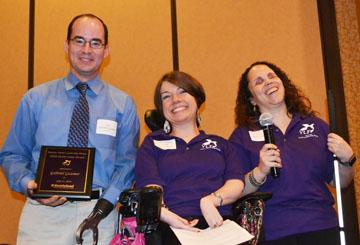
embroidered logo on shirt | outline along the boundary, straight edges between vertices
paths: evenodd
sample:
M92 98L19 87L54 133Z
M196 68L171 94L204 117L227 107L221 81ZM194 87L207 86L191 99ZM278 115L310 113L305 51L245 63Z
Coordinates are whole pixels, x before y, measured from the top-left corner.
M214 141L210 139L206 139L206 142L203 143L201 147L203 147L200 150L214 149L220 151L221 151L217 146L217 141Z
M299 135L300 133L299 139L302 139L312 137L318 137L318 135L314 134L313 133L315 129L314 124L314 123L310 124L302 124L302 128L299 131Z

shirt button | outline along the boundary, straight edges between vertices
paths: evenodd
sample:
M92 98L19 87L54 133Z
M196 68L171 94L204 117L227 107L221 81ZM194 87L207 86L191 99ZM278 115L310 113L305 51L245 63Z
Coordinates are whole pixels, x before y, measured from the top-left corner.
M286 142L286 138L284 138L284 142Z
M189 150L189 147L186 147L186 150Z

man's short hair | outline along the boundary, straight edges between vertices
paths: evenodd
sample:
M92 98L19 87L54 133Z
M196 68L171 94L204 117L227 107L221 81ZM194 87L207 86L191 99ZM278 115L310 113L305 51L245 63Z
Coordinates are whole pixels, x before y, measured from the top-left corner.
M104 44L107 45L108 43L108 29L106 25L102 19L92 14L88 13L86 14L81 14L74 17L71 21L68 26L67 35L67 40L70 41L72 32L72 28L76 20L85 17L94 18L98 20L102 23L104 30Z

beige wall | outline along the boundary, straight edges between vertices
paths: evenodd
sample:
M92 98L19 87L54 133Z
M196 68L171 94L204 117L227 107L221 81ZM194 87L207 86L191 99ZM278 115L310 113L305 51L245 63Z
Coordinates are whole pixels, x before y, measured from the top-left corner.
M1 9L0 12L0 42L3 46L1 50L0 69L0 83L1 87L0 94L1 121L0 132L0 144L2 145L9 129L17 107L22 95L27 89L27 58L28 22L28 5L27 1L19 0L10 1L4 0L0 0ZM21 195L11 192L8 187L5 179L1 170L0 177L0 243L14 243L14 239L17 229L18 220L23 202Z
M239 79L243 71L252 63L258 60L267 60L275 63L287 71L294 82L298 84L311 99L316 110L320 112L321 116L326 120L326 98L320 37L317 13L316 1L258 0L246 1L182 0L177 2L178 12L179 52L180 68L194 75L203 83L208 96L202 116L204 127L207 131L212 132L228 137L234 128L234 109Z
M203 127L206 131L228 137L234 126L233 111L237 89L237 83L242 71L252 62L258 60L267 60L272 61L285 69L293 80L300 85L312 101L315 109L321 113L321 117L327 119L323 67L316 4L316 0L265 0L240 1L236 0L219 1L215 0L182 0L177 2L180 69L190 73L202 82L207 92L207 101L202 111ZM35 70L35 85L66 75L68 66L63 49L67 25L73 16L85 12L91 12L103 18L110 30L110 57L106 62L102 76L105 80L129 93L135 100L141 121L145 110L153 107L152 98L155 84L162 74L172 69L170 6L170 0L92 0L62 1L42 0L36 1ZM0 144L4 141L21 96L27 89L27 64L28 10L27 1L18 0L14 1L1 0L0 42L7 45L2 52L7 58L0 59L2 89L0 101L3 114L0 132ZM20 195L10 192L2 175L0 175L0 218L8 222L1 222L0 231L0 243L15 243L18 218L22 203ZM141 128L141 140L148 131L142 121Z
M172 69L172 57L170 11L169 1L161 0L124 0L120 1L100 0L79 0L75 2L71 0L65 0L60 2L51 0L43 0L36 6L35 67L35 83L38 84L67 74L68 66L63 48L66 37L67 26L72 17L81 13L91 12L101 17L109 28L110 57L107 61L103 70L102 78L119 88L132 95L136 102L139 114L142 119L145 109L152 106L152 96L156 81L160 78L161 74ZM146 130L142 122L142 138Z

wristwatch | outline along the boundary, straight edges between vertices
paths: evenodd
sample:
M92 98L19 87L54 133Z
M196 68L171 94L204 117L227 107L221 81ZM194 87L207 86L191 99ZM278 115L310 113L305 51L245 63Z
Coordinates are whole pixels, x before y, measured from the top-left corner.
M355 152L347 162L341 162L343 165L350 166L350 167L355 163L357 159L356 160Z

